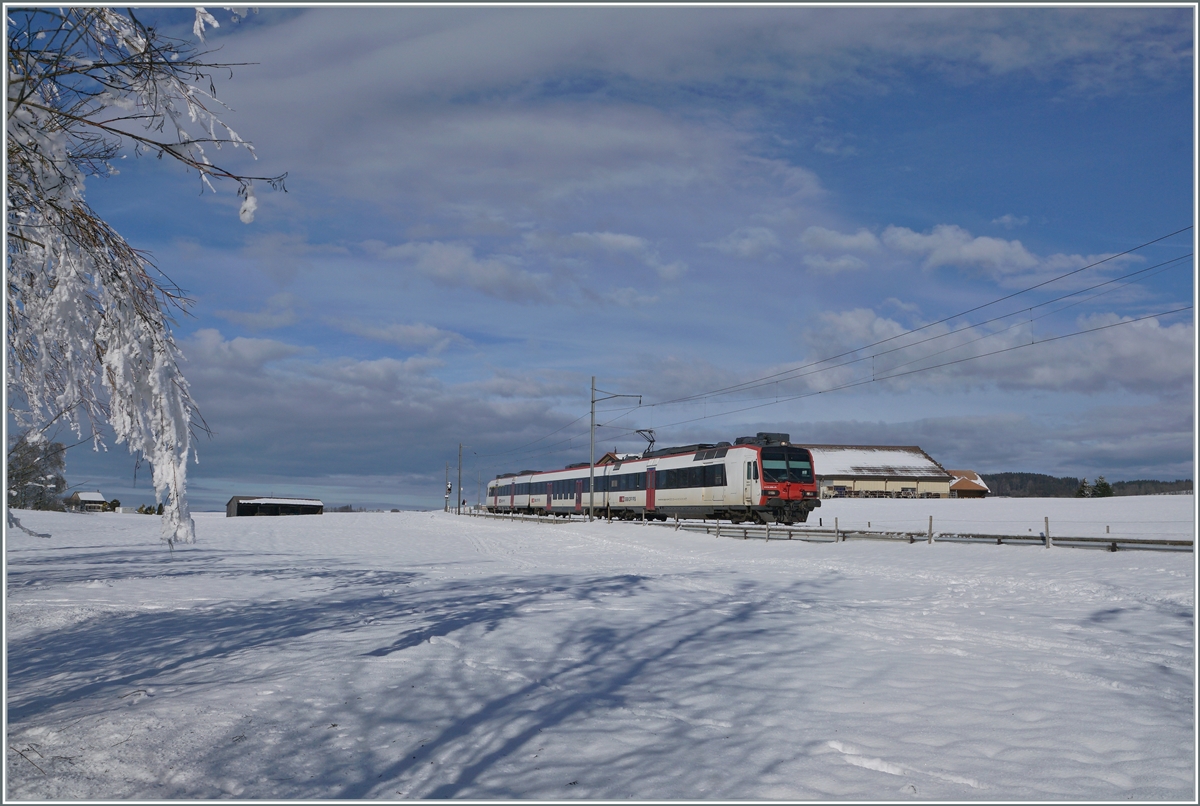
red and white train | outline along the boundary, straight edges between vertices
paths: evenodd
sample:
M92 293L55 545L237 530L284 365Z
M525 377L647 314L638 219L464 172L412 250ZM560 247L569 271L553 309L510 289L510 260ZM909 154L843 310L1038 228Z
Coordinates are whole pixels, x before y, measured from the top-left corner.
M733 443L699 444L649 451L638 457L595 466L593 491L588 462L553 471L526 471L501 475L487 485L486 508L490 511L564 516L592 511L599 516L624 519L717 518L739 523L746 522L793 524L805 522L810 512L821 505L812 457L808 450L791 445L789 434L759 432L755 437L740 437Z

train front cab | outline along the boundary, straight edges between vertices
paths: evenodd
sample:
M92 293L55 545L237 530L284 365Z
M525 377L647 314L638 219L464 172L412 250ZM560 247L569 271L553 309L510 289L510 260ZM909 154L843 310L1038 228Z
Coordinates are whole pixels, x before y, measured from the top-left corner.
M812 510L821 505L817 483L811 455L808 450L784 443L759 447L756 470L761 469L759 483L761 496L753 509L759 520L785 524L804 523Z

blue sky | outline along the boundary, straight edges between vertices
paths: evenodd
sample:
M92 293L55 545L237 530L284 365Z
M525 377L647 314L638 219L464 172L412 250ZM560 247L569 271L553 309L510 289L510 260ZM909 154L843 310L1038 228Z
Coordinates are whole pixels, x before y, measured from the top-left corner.
M1181 308L1193 300L1192 230L981 311L924 329L920 336L966 331L871 359L915 335L855 355L866 360L747 392L651 406L785 371L921 327L1186 227L1194 221L1194 24L1192 8L269 8L210 33L215 60L244 64L216 82L229 122L259 153L221 151L229 166L264 176L288 171L287 194L260 189L255 223L241 224L234 187L200 195L197 177L153 158L125 159L120 176L90 182L88 200L197 301L176 328L194 395L214 436L201 439L189 481L195 507L218 508L231 494L296 494L367 506L437 506L446 466L465 442L464 488L472 501L477 477L586 460L589 378L607 391L643 395L641 410L607 402L597 449L641 449L634 428L656 428L659 446L781 430L800 442L919 445L948 467L1123 479L1192 477L1194 330L1191 310L836 392L838 386L879 376ZM67 479L137 503L153 492L121 445L103 454L72 448ZM1178 262L1055 304L1030 307L1176 257ZM190 11L161 11L160 25L190 31Z

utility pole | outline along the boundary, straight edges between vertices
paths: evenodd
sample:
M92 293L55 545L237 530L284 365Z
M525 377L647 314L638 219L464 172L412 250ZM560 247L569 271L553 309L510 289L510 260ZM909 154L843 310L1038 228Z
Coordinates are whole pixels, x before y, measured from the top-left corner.
M447 461L446 466L446 483L444 500L444 512L448 512L448 503L451 490L451 485L449 479L449 464Z
M592 522L594 515L594 499L595 483L594 479L595 463L595 406L596 402L622 397L637 397L639 407L641 403L641 395L616 394L596 389L595 376L591 376L591 411L590 444L589 498L588 511L588 521ZM596 398L597 391L602 392L607 397Z
M461 514L462 486L462 451L463 447L462 443L459 443L458 456L458 493L456 499L456 514Z

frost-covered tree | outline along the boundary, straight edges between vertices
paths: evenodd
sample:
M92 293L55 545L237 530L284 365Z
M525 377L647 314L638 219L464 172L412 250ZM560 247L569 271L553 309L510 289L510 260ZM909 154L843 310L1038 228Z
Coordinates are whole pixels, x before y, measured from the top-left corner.
M218 23L205 9L196 9L193 42L169 37L140 20L134 11L94 8L9 9L7 20L8 69L6 133L7 339L9 413L21 429L40 435L48 422L65 421L83 438L85 428L96 449L102 449L101 424L110 423L117 441L150 462L156 497L163 503L163 538L169 543L194 541L194 527L186 501L186 469L195 429L204 427L179 366L180 356L170 329L172 313L187 309L186 295L94 211L85 200L85 179L116 174L111 161L128 151L181 161L210 190L220 178L237 183L243 223L254 220L256 180L281 188L283 177L251 177L226 170L210 161L210 151L226 146L252 148L218 117L225 108L216 98L211 73L232 66L207 62L199 47L207 27ZM231 8L235 21L243 11Z
M1110 483L1102 475L1098 477L1096 482L1092 489L1092 497L1111 497L1115 494Z
M1085 477L1076 490L1075 495L1076 498L1092 497L1093 493L1093 489Z
M30 439L28 434L21 434L7 450L6 462L7 500L9 508L49 510L62 510L61 494L66 490L65 469L65 445L60 442L54 442L44 438Z

